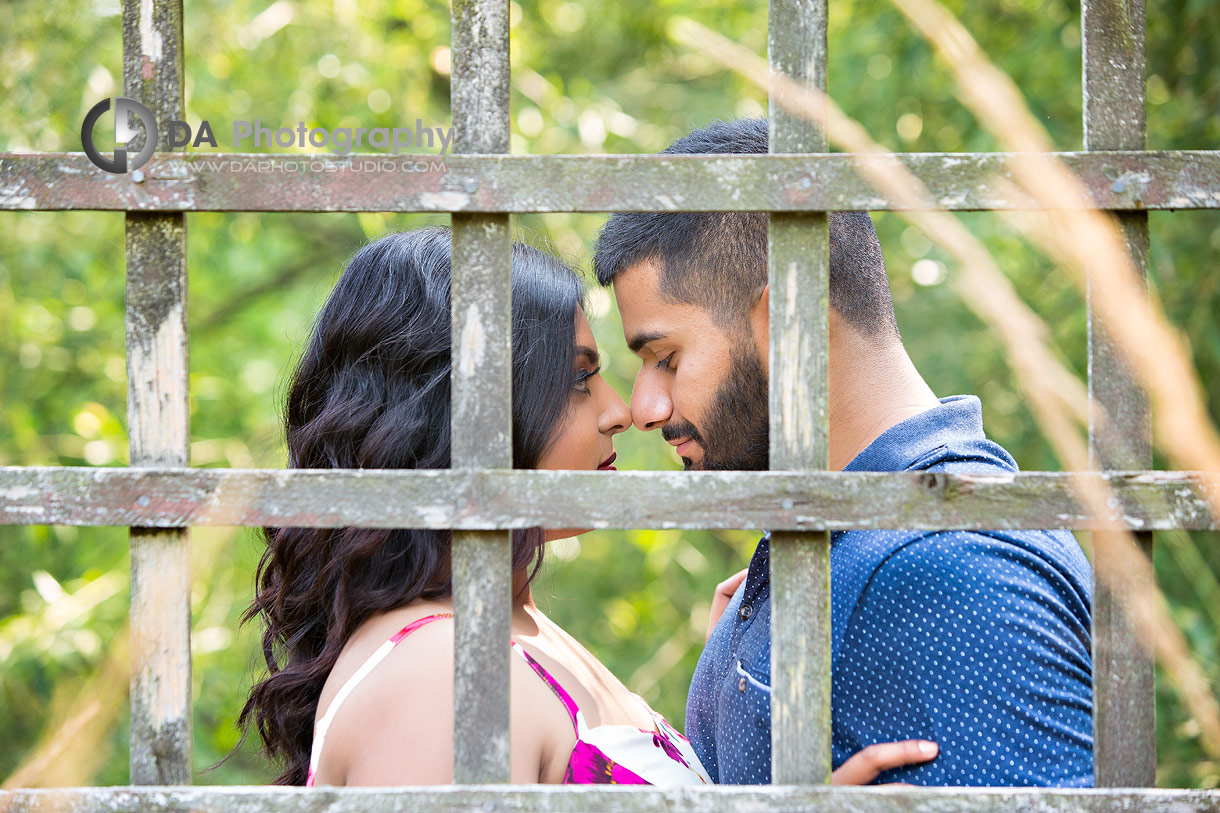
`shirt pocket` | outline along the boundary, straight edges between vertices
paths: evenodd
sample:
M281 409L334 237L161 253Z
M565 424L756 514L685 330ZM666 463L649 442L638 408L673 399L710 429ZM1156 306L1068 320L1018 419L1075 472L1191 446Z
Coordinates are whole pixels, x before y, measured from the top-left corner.
M725 784L766 784L770 782L770 708L771 690L767 678L756 669L736 658L721 687L718 700L716 737L719 773L719 782Z

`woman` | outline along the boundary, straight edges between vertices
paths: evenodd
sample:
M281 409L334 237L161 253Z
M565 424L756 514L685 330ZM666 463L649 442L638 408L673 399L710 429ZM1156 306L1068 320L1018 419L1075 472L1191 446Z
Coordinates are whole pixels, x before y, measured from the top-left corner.
M256 597L246 617L264 620L263 653L271 674L254 686L239 721L244 728L256 725L268 755L283 765L276 783L350 785L442 784L452 782L453 634L448 530L266 528L267 547L258 570ZM285 414L290 466L306 468L445 468L449 466L450 234L443 228L388 234L355 254L319 316L312 338L293 375ZM532 529L513 533L514 605L512 613L511 774L513 782L697 784L710 781L686 739L532 603L529 587L540 566L546 541L579 532ZM582 308L582 289L576 274L544 253L516 243L512 252L513 456L515 468L614 469L613 437L629 426L629 409L599 374L598 350ZM836 773L839 781L869 781L885 768L925 760L911 744L890 744L862 752Z

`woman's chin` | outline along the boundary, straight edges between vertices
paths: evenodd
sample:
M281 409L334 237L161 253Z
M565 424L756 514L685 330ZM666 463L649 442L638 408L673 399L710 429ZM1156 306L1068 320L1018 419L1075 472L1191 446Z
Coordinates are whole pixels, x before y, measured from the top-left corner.
M545 538L546 542L550 542L562 539L573 537L594 530L590 528L585 528L581 529L547 529L545 532Z

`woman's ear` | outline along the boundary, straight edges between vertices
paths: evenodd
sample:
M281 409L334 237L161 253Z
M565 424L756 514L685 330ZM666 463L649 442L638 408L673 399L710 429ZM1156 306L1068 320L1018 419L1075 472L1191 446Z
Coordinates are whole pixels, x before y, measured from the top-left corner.
M763 287L750 311L748 316L759 356L765 370L769 373L769 283Z

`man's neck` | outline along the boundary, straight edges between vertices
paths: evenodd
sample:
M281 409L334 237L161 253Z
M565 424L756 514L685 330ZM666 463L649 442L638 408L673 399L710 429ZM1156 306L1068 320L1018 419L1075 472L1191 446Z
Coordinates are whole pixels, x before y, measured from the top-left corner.
M937 406L939 401L914 366L901 343L896 341L883 349L842 348L837 353L833 342L830 356L829 403L830 412L829 465L832 470L841 470L883 433L898 423Z

